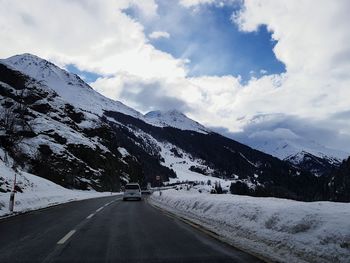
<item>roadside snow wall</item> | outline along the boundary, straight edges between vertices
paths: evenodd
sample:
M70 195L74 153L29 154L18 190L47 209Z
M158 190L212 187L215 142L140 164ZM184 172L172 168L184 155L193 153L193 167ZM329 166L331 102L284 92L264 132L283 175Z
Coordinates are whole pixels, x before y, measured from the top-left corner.
M350 262L350 203L316 202L309 203L275 198L260 198L227 194L223 195L213 195L206 193L201 193L194 189L189 191L183 190L172 190L163 191L161 197L157 191L150 198L150 203L202 226L218 234L227 242L241 249L269 260L281 262Z

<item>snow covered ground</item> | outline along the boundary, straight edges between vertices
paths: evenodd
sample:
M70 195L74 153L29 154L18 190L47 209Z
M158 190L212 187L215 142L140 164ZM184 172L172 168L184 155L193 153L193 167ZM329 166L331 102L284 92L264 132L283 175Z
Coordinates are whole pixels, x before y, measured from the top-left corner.
M159 147L161 156L165 160L161 164L173 170L176 172L177 178L170 178L170 183L183 182L189 181L204 182L206 183L209 180L214 183L216 181L221 183L223 187L229 188L231 181L222 179L215 177L209 175L215 171L205 165L203 160L194 158L192 156L176 146L169 143L154 141ZM207 172L207 176L200 173L190 170L191 166L203 168L202 169ZM173 154L172 150L176 150L177 154Z
M93 191L70 190L62 187L46 179L27 173L21 171L17 173L17 185L22 189L23 193L17 192L15 198L14 214L42 208L62 203L73 201L106 196L110 196L111 192L104 192L104 193ZM7 166L0 160L0 188L3 190L12 190L14 177L14 170ZM5 192L7 193L0 192L0 217L3 216L10 215L9 206L10 192ZM121 193L112 193L115 195L119 195Z
M199 193L198 189L184 190L171 190L162 191L161 197L156 191L150 198L150 202L155 205L201 225L223 237L226 241L241 249L273 261L284 262L350 262L350 203L316 202L309 203L275 198L259 198L226 194L222 195L213 195L206 192Z

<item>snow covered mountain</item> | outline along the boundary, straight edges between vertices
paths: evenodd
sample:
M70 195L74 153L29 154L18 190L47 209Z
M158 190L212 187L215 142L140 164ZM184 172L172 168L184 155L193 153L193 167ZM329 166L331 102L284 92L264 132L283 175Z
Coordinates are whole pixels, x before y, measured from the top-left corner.
M156 126L165 127L165 126L172 127L183 130L190 130L202 133L208 133L212 132L210 130L199 123L187 117L187 116L180 112L176 110L171 110L169 111L152 111L145 114L145 117L148 123L149 123Z
M344 152L326 147L317 143L313 141L307 140L303 138L292 139L284 139L276 138L278 139L265 140L254 140L248 144L254 144L255 148L270 154L281 159L285 159L291 156L297 155L302 152L306 152L320 158L327 157L327 156L341 161L350 155L349 153Z
M102 95L94 90L79 77L75 74L70 73L58 67L50 62L31 54L24 54L20 55L16 55L9 58L0 60L0 62L27 75L54 90L58 95L71 104L84 110L102 116L105 110L116 111L138 118L143 118L142 114L118 101L112 100Z
M310 140L300 137L287 138L279 137L274 138L256 137L250 137L240 140L240 141L254 148L283 160L319 175L329 174L333 169L339 167L342 161L343 160L350 156L350 153L345 152L329 148Z
M156 176L160 176L163 182L173 182L190 180L200 182L215 181L230 184L232 192L261 196L285 197L303 200L319 200L325 198L322 190L327 181L300 168L213 132L177 111L153 112L144 115L118 101L108 99L94 90L77 76L66 71L45 60L29 54L23 54L0 61L0 148L28 172L48 179L60 185L70 188L104 190L117 189L128 181L137 181L144 185L149 182L156 184Z
M118 152L108 149L108 144L101 137L94 134L97 127L101 130L108 132L108 127L103 124L96 115L73 106L44 84L31 78L0 63L0 110L1 114L0 137L0 146L5 153L24 169L32 173L48 179L63 186L71 188L105 190L117 189L121 180L127 180L127 176L121 176L115 171L116 167L130 175L122 157Z
M95 91L78 76L62 69L50 62L31 54L16 55L9 58L0 60L0 62L27 75L51 88L61 97L71 104L88 112L93 113L99 116L103 115L104 111L116 111L139 119L149 123L155 126L162 127L169 126L184 130L191 130L204 133L211 132L202 125L190 119L182 113L175 110L164 112L159 111L149 112L144 116L139 112L127 106L120 102L108 98Z

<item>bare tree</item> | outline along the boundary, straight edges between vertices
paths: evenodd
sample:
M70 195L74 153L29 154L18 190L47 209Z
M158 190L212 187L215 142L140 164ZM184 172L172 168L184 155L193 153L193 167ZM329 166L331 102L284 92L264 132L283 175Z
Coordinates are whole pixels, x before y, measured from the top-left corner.
M18 94L14 100L10 99L6 100L0 107L0 130L2 130L1 141L0 141L5 151L4 161L8 163L8 158L7 154L14 158L20 160L20 158L15 158L21 156L20 151L18 147L20 142L24 139L25 134L29 132L33 132L31 126L27 120L28 109L25 103L25 89L21 89L16 92Z
M2 108L2 110L0 112L0 121L2 125L7 134L8 133L14 132L16 119L16 115L11 108Z

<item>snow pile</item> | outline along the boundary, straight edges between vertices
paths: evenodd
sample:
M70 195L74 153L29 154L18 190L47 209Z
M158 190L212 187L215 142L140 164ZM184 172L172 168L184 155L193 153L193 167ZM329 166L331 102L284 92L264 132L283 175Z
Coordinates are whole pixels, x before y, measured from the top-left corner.
M14 213L19 213L42 208L58 204L72 201L105 196L110 196L111 192L104 192L104 193L92 191L69 190L43 178L25 172L19 171L17 174L17 186L24 192L17 192L15 196L15 200ZM15 174L14 170L5 165L1 160L0 162L0 216L10 215L9 208L10 191L12 191Z
M164 209L177 214L207 228L223 237L228 242L235 246L273 261L284 262L350 262L350 203L315 202L309 203L273 198L260 198L232 195L212 195L205 193L199 193L195 190L186 191L166 190L160 195L156 192L150 197L150 202Z

